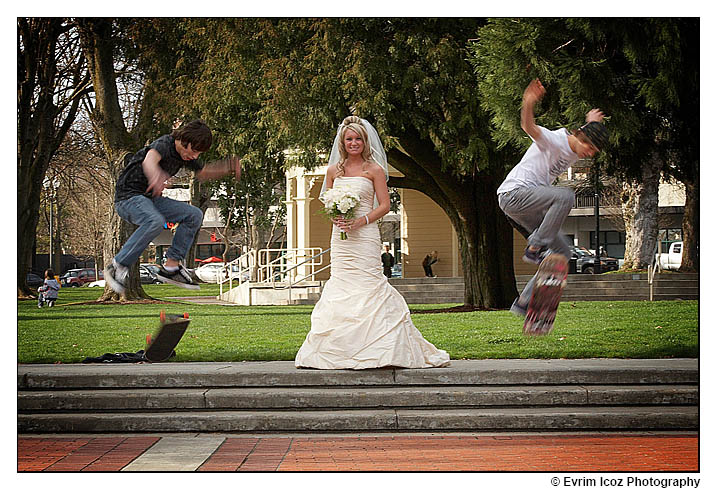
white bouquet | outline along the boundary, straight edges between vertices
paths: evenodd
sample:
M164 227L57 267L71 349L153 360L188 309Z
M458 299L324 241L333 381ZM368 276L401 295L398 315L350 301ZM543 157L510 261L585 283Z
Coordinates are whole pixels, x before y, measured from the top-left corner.
M340 184L324 192L319 198L325 205L323 212L332 218L342 217L346 219L353 219L360 200L359 192L350 186ZM341 240L347 240L346 234L343 230L340 235Z

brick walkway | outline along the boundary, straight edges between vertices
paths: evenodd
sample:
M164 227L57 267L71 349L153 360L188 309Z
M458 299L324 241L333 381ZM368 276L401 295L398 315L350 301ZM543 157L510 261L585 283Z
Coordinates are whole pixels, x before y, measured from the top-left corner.
M675 435L653 434L574 434L544 435L505 435L373 436L217 437L201 464L192 468L201 471L553 471L578 472L595 471L612 472L643 471L698 472L698 436L694 434ZM47 437L19 436L18 441L18 472L53 471L120 471L134 461L148 460L153 454L151 448L164 437L150 436ZM168 470L159 464L153 469L144 464L143 470ZM176 449L179 456L172 454L173 459L181 460L181 449Z

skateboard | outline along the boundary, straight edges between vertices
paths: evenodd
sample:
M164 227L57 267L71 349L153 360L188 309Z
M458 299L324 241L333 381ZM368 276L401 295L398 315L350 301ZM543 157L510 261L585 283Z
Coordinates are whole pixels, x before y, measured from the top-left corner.
M566 282L568 271L568 261L562 254L552 254L543 259L536 274L536 280L528 307L523 329L525 335L546 335L552 330L557 310Z
M151 362L160 362L165 361L175 354L174 350L184 334L190 322L189 316L186 312L180 315L165 314L162 310L160 313L160 326L152 336L147 335L147 344L144 355L147 360Z

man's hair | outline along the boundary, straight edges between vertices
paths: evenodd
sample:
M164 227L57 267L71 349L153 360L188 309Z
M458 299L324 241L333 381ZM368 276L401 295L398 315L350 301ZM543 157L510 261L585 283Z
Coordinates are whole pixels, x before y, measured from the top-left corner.
M577 130L581 133L600 151L604 150L608 143L608 132L603 124L595 121L586 124Z
M177 129L173 130L171 135L175 140L179 140L185 148L188 144L192 144L192 149L201 152L205 152L211 147L213 138L211 131L207 125L202 121L198 119L190 122Z

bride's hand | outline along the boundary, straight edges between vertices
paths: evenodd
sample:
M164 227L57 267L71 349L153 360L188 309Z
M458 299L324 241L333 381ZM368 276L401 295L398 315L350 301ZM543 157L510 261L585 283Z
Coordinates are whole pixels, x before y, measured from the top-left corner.
M346 232L357 229L366 223L366 219L364 217L360 217L355 219L345 219L341 217L338 217L332 220L334 224L344 232Z
M332 218L332 222L333 222L335 226L337 226L340 230L345 231L346 227L347 227L346 222L346 220L342 217L334 217L336 218Z

